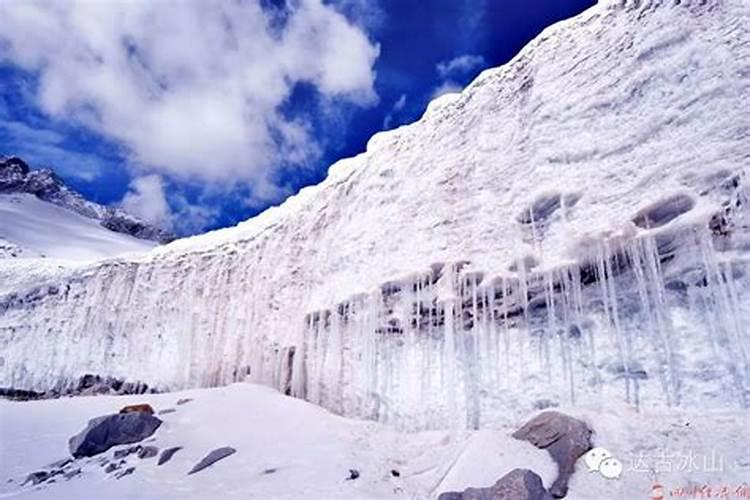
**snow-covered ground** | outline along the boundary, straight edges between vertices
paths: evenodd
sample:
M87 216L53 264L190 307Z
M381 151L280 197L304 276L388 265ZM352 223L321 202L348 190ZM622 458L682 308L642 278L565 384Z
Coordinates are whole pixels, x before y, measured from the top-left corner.
M488 486L515 467L527 467L538 473L548 487L557 471L547 452L509 437L526 420L500 421L480 431L401 433L381 424L342 418L301 400L286 397L266 387L242 383L224 387L154 395L81 397L29 402L0 401L0 498L79 499L301 499L430 499L445 491L460 490L470 486ZM601 412L564 410L587 421L594 430L594 445L605 447L626 466L620 480L608 480L595 472L588 472L580 459L567 497L574 500L647 499L655 481L672 491L690 484L737 488L750 479L750 432L743 414L705 411L663 415L617 407ZM158 412L171 407L177 411L159 416L164 422L148 444L161 448L183 446L170 462L158 467L155 460L128 456L128 465L137 467L133 474L117 480L94 460L81 460L82 474L68 481L59 477L56 483L37 486L19 486L27 474L67 455L67 439L82 429L91 417L117 412L123 405L148 401ZM225 446L235 447L237 453L195 475L186 474L209 450ZM348 480L350 468L359 471L358 479ZM193 398L189 403L175 405L180 398Z
M138 252L145 252L157 246L156 242L140 239L125 234L114 232L100 225L100 221L83 216L73 211L42 200L30 194L0 194L0 260L0 267L10 265L5 259L38 258L45 258L77 262L89 262L109 257Z

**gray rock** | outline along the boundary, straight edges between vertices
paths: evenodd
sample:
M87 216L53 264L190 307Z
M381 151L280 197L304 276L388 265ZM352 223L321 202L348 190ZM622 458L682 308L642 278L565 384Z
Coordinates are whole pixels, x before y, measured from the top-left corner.
M64 473L63 474L63 478L64 477L68 480L69 480L78 475L82 472L80 468L76 468Z
M158 417L141 412L108 415L91 419L84 430L69 440L69 449L74 458L93 456L106 451L114 446L122 444L129 444L141 441L150 436L158 429L162 422Z
M231 455L237 452L237 450L231 447L222 447L212 451L197 464L188 472L188 475L196 473Z
M115 477L116 479L120 479L131 474L135 471L135 467L130 467L116 474Z
M446 492L439 495L438 500L462 500L463 498L463 493L459 492Z
M514 469L496 482L493 486L486 488L469 488L461 492L447 492L440 495L437 500L551 500L552 496L545 489L539 476L529 469Z
M562 498L567 495L568 483L571 476L575 471L575 462L592 447L591 437L592 431L586 423L556 411L546 411L533 418L512 435L514 438L527 441L541 449L546 449L558 466L558 475L550 489L550 493L556 498Z
M12 388L0 387L0 397L12 400L20 401L24 401L40 399L44 398L45 394L39 392L28 390L18 389Z
M157 465L162 465L168 462L173 456L176 452L182 449L182 447L174 447L163 450L158 460Z
M65 458L58 460L47 465L45 468L50 469L54 469L63 468L68 465L74 461L70 458Z
M115 459L119 459L124 458L132 454L140 452L142 448L140 445L136 445L118 450L115 450L113 457Z
M159 412L160 415L174 413L176 412L176 409L172 408L168 408L160 411Z
M38 471L32 473L28 475L22 484L22 486L31 483L32 485L36 485L41 483L52 477L50 473L46 471Z
M109 474L110 473L114 471L119 469L119 466L113 463L110 463L105 469L105 473Z
M345 479L348 480L355 480L359 478L360 476L360 474L358 470L354 469L350 469L349 472L349 477Z
M176 404L178 405L182 405L192 401L192 398L182 398L178 400Z
M144 446L138 453L138 458L143 459L151 458L157 456L159 452L158 447L154 446Z

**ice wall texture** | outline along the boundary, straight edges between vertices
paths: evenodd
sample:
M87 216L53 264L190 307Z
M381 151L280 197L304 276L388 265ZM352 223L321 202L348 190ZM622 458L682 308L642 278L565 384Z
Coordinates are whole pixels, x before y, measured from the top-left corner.
M604 405L614 397L637 405L748 405L748 298L745 169L750 157L750 8L745 1L602 3L578 17L546 30L508 65L482 73L460 96L445 96L432 103L420 122L372 137L365 154L334 164L325 182L236 227L172 243L136 260L112 260L80 270L52 273L41 287L19 289L0 298L0 385L40 390L91 371L173 388L219 384L249 377L346 414L379 419L405 427L482 426L493 411L513 411L559 403Z

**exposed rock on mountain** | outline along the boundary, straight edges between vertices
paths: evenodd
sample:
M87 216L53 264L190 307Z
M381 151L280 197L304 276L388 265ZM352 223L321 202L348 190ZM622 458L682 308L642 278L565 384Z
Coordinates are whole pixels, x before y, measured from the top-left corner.
M70 438L69 447L71 455L76 458L92 456L102 453L114 446L139 442L153 434L163 422L156 417L144 412L131 412L131 413L107 415L95 418L89 421L87 427L78 434Z
M0 194L27 193L35 196L40 199L73 211L83 216L100 221L102 226L113 231L133 236L137 238L164 243L174 240L175 236L169 232L146 223L118 208L103 206L85 199L79 193L69 188L51 169L32 170L21 158L0 156ZM0 242L0 252L4 251Z

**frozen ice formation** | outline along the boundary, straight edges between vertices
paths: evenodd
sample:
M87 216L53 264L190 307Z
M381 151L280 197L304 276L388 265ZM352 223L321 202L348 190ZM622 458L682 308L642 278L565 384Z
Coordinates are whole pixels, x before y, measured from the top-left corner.
M639 406L749 407L748 333L743 325L750 319L746 169L750 156L750 5L744 1L632 1L603 3L544 32L507 65L483 72L462 94L437 99L417 123L373 136L365 153L333 165L326 180L237 227L174 242L140 257L115 259L72 270L50 268L35 287L6 273L0 301L0 386L40 390L74 380L84 373L99 373L171 388L214 385L250 378L348 415L375 419L411 429L451 426L482 427L495 412L526 411L534 405L567 404L603 406L616 399Z

